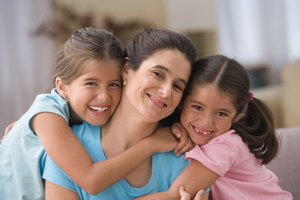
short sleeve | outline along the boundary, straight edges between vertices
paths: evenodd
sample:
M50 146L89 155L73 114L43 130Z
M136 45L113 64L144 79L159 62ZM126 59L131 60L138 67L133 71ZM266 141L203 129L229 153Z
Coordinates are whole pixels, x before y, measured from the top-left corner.
M197 160L207 167L211 170L218 174L219 176L223 176L232 166L236 160L238 155L238 149L232 144L226 140L225 140L221 138L216 138L208 143L208 144L202 146L196 145L193 149L186 153L186 159L193 159Z
M50 182L55 184L72 191L75 192L76 192L76 186L74 182L59 168L49 156L46 157L45 165L42 178L43 177L46 180Z

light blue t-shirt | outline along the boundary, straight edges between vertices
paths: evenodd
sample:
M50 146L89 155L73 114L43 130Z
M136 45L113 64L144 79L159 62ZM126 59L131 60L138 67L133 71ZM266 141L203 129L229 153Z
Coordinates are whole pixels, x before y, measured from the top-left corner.
M177 158L173 152L167 152L169 153L155 154L152 157L152 175L150 180L144 187L138 188L130 186L123 178L118 182L97 195L90 195L82 189L74 182L52 161L50 157L47 156L44 169L43 176L45 179L60 186L75 192L80 196L80 199L103 200L130 200L147 194L159 192L168 190L169 187L179 174L185 169L189 162L184 160L184 156ZM101 130L99 126L92 126L85 122L80 125L76 125L72 127L73 131L90 155L94 162L99 162L107 159L103 151L100 140L101 138Z
M31 127L31 121L34 116L39 113L46 112L54 113L60 115L68 122L69 120L69 113L67 104L65 100L59 96L55 89L53 89L50 94L42 94L38 95L33 103L26 113L18 120L10 132L0 145L0 200L19 200L23 199L34 200L44 200L44 182L42 178L42 172L46 156L45 152L38 137L33 131Z

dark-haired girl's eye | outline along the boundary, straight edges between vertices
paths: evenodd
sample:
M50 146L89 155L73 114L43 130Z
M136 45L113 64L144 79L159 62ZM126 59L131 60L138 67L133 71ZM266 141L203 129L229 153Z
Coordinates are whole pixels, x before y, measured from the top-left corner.
M203 110L202 106L198 105L192 105L193 108L198 111L203 111Z

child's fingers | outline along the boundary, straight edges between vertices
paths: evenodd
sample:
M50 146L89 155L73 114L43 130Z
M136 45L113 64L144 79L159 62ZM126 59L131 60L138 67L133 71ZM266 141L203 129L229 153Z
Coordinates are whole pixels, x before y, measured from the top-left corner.
M174 135L179 139L180 139L182 135L182 131L180 127L179 123L174 123L171 125L171 129Z
M202 195L204 191L205 190L199 190L196 195L194 199L195 200L201 200Z
M193 148L195 144L190 140L185 141L187 142L182 142L180 141L174 151L177 156L179 156L184 153L188 151Z
M1 140L0 139L0 144L1 142L8 134L11 129L12 129L16 122L14 122L12 123L5 128L4 134Z
M5 131L3 137L7 135L11 129L12 129L16 122L14 122L12 123L5 128Z
M183 186L182 185L179 189L180 196L181 196L180 200L190 200L191 197L190 194L189 194L185 191Z
M190 138L188 133L184 127L179 123L173 123L171 127L171 129L174 135L179 139L179 143L178 144L174 150L175 154L178 156L179 156L189 150L193 148L195 146Z

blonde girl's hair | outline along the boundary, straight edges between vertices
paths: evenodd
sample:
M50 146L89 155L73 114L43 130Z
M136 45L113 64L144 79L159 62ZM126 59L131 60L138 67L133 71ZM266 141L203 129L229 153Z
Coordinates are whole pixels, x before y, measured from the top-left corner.
M59 76L64 84L69 84L80 75L84 69L83 63L88 60L93 59L97 60L108 59L112 59L116 61L120 64L120 67L122 67L124 63L124 51L121 43L112 33L107 31L103 29L99 29L89 27L85 28L81 28L73 32L63 46L57 51L56 58L56 64L55 71L53 76L54 80Z

